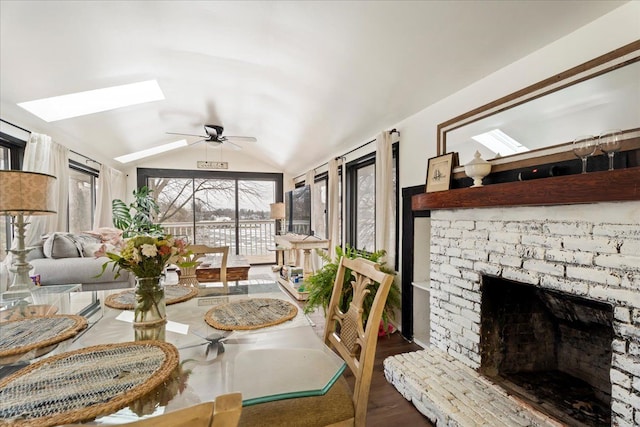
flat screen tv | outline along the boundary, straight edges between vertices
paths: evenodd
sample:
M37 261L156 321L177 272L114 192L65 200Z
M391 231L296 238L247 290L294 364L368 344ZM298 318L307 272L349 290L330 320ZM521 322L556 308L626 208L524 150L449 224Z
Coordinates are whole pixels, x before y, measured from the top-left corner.
M285 194L285 228L287 232L303 235L312 235L311 222L311 187L307 185L303 187L299 187Z

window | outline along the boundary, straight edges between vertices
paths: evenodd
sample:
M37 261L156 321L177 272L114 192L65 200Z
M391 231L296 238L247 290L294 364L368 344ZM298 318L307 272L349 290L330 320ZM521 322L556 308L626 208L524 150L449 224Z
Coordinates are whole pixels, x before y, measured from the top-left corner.
M347 201L346 214L346 238L348 244L360 250L371 252L377 249L375 245L376 238L375 233L375 219L377 203L375 197L375 153L371 153L346 164L347 179L346 192ZM393 202L395 214L393 230L393 235L395 242L395 253L398 252L397 232L398 228L398 175L399 171L398 164L398 144L394 143L392 151L393 185ZM397 257L393 257L396 261L397 270Z
M223 172L152 169L140 168L138 172L138 187L146 185L153 190L161 211L156 221L162 224L166 231L177 236L187 236L190 242L214 246L230 246L230 253L244 255L252 264L275 262L275 252L267 250L275 245L275 220L270 219L270 203L283 200L282 185L282 174L266 173Z
M4 133L0 132L0 170L20 170L26 142ZM7 248L11 248L12 238L11 216L0 215L0 262L6 258L7 252Z
M98 176L98 171L71 160L69 174L69 193L68 226L68 231L73 232L79 232L91 230L95 211L96 197L96 179Z
M375 164L368 164L355 169L354 195L355 203L354 207L355 219L353 224L354 228L355 248L369 252L375 251L375 215L376 211L375 184Z
M328 186L328 173L323 174L315 177L314 182L314 187L312 204L314 228L314 234L320 238L324 239L328 238L328 213L327 206L328 200L327 196Z

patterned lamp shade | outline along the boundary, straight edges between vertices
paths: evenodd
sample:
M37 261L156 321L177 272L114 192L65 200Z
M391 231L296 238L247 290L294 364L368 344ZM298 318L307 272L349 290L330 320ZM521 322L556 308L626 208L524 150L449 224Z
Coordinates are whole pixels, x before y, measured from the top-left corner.
M56 213L56 208L54 198L54 188L56 177L47 174L23 171L14 171L0 170L0 212L6 215L17 215L20 213L27 215L38 215Z
M284 219L285 217L285 204L283 203L274 203L270 204L270 218L273 219Z

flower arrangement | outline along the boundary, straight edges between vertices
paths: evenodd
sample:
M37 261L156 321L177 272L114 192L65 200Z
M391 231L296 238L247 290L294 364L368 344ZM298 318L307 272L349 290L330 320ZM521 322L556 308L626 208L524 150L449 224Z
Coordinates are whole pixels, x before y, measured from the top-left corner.
M101 275L111 262L118 278L122 269L129 271L136 276L136 303L134 311L134 324L161 325L166 323L166 315L164 290L160 283L160 277L168 263L174 263L183 257L186 252L184 240L175 238L170 235L151 236L147 235L137 235L126 239L120 253L109 252L103 249L94 255L99 256L106 256L110 260L103 264ZM141 335L156 333L151 328ZM158 331L161 337L163 332Z
M126 239L123 247L119 253L108 252L103 249L103 254L99 251L94 255L99 256L106 256L111 260L102 265L102 274L105 271L109 263L113 263L113 268L116 272L115 277L118 278L122 269L132 272L136 277L141 278L157 277L161 275L167 264L177 262L186 252L185 248L186 244L184 240L175 238L170 235L154 236L142 235L138 235L133 237Z

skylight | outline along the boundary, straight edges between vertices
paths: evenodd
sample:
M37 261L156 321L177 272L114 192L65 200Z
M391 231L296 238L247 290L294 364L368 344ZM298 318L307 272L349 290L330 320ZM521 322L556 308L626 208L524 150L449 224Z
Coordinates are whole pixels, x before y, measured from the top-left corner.
M187 141L183 139L148 149L121 156L120 156L113 159L122 163L127 163L147 157L148 157L188 145Z
M496 154L503 156L519 153L530 151L530 150L508 135L503 132L499 129L494 129L488 132L474 136L472 138Z
M20 103L16 104L49 123L50 122L101 112L132 105L165 99L163 93L155 79L141 82L93 90Z

